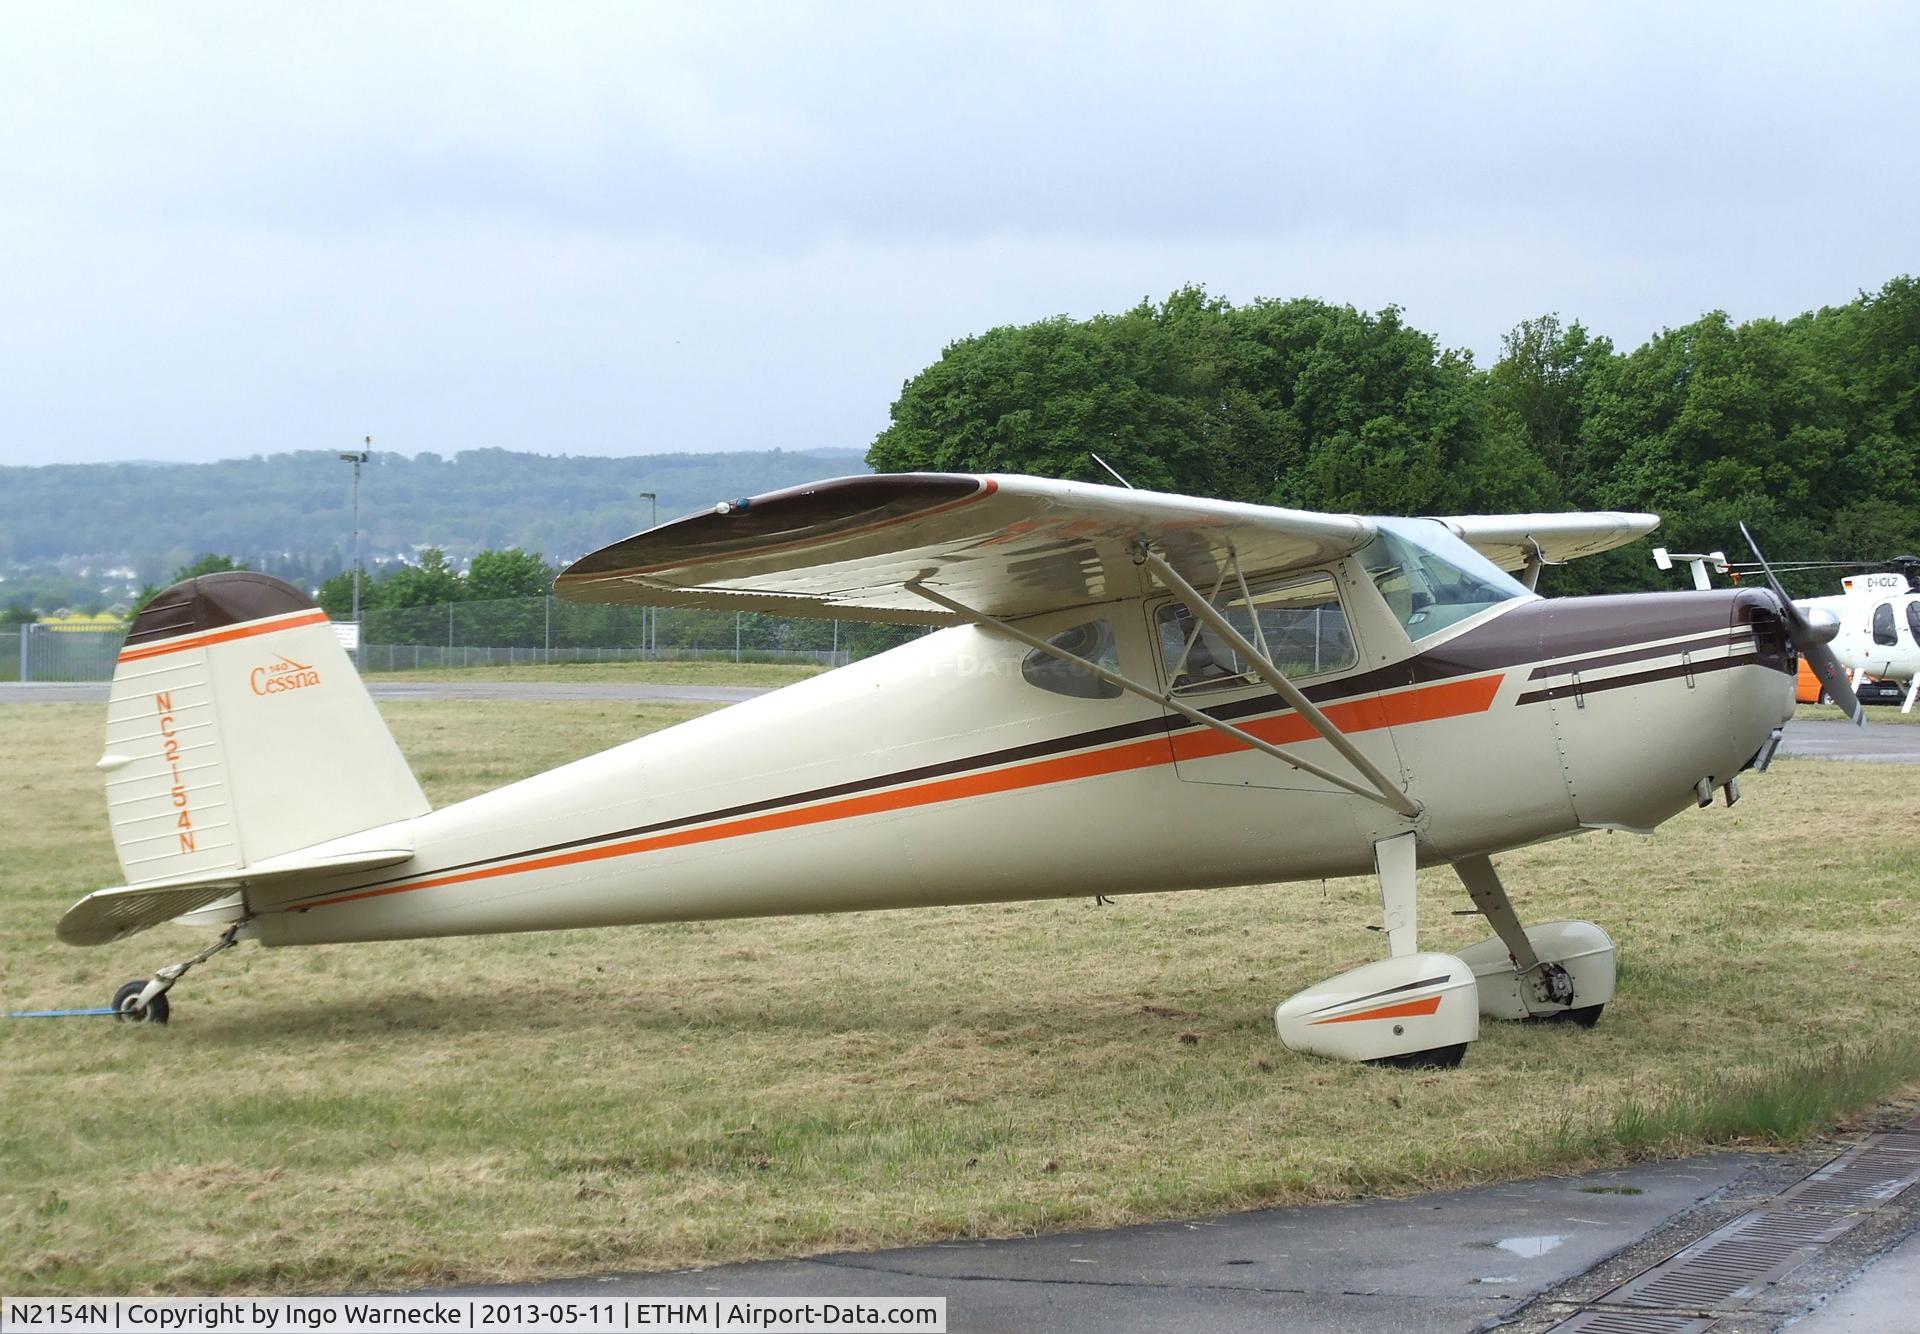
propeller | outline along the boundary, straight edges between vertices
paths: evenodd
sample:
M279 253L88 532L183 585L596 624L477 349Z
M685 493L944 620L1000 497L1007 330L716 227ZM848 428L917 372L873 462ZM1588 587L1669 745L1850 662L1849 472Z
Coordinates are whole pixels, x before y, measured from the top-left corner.
M1838 629L1838 621L1826 615L1817 622L1810 619L1785 592L1745 523L1741 522L1739 527L1770 587L1778 600L1791 640L1812 668L1826 693L1858 725L1864 724L1864 711L1853 689L1848 675L1829 646Z

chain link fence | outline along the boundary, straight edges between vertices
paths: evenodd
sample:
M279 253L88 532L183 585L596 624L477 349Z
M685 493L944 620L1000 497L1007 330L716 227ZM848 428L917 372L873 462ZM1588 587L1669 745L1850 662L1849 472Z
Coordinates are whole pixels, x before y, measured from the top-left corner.
M107 626L66 627L26 624L0 634L0 681L61 682L108 680L112 677L125 627Z
M361 671L372 672L577 662L679 660L811 663L831 667L893 647L925 632L923 627L790 619L756 614L571 604L550 597L448 603L404 609L363 608ZM26 626L0 633L0 681L109 681L125 628Z

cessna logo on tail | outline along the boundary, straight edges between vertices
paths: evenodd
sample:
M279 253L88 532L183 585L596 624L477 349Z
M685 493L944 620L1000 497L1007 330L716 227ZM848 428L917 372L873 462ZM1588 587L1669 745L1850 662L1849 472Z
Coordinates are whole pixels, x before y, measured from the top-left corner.
M296 690L320 684L320 675L314 668L282 656L266 666L254 668L250 674L250 687L253 693L264 696Z

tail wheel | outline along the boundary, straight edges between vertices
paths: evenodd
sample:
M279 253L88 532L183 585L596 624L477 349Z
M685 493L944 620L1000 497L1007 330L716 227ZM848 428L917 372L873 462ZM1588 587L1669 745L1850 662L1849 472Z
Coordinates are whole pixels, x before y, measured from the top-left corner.
M112 1005L117 1021L163 1025L168 1022L170 1006L165 993L156 996L142 1009L136 1009L136 1002L147 985L147 979L142 978L130 981L118 989L113 998Z

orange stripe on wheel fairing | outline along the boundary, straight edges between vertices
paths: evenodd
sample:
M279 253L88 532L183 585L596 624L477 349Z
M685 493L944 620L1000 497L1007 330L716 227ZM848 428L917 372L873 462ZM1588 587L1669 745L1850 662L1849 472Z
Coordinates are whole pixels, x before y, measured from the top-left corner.
M249 623L241 626L195 635L164 640L123 650L116 661L124 663L175 652L326 622L328 618L325 610L316 609L289 617Z
M1423 999L1408 1001L1359 1012L1314 1021L1314 1026L1365 1020L1426 1016L1436 1012L1441 1000L1439 994Z
M339 894L290 907L294 911L343 904L421 889L453 885L812 825L1158 766L1175 758L1190 759L1250 749L1243 741L1211 732L1205 737L1159 737L1094 750L715 823L437 875L413 881ZM1347 733L1484 711L1490 706L1504 676L1498 673L1481 679L1438 684L1382 700L1366 699L1328 708L1328 717ZM1245 730L1269 740L1304 740L1295 728L1317 737L1302 719L1286 714L1249 723Z

